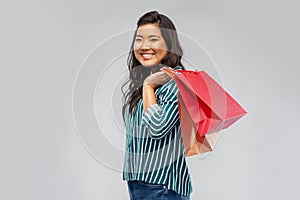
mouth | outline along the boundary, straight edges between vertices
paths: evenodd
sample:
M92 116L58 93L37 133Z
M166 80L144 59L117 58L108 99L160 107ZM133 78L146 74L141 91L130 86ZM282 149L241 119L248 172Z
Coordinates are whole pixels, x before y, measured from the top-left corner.
M144 60L148 60L154 57L155 53L140 53L140 54Z

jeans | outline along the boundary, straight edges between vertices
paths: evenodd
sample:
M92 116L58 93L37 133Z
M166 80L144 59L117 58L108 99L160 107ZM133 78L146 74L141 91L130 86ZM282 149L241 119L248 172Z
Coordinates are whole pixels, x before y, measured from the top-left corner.
M158 184L151 184L140 181L129 181L127 183L128 185L128 189L130 197L130 200L189 200L191 199L187 196L183 196L178 194L172 190L167 189L167 186Z

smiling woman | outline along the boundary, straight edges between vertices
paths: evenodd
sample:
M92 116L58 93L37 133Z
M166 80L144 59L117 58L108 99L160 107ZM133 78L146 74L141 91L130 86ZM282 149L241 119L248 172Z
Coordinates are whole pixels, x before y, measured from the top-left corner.
M138 21L137 26L131 46L131 50L128 57L128 61L129 79L122 87L124 98L124 102L122 110L123 117L126 128L126 142L123 173L123 180L127 180L129 194L131 199L139 200L171 199L183 199L188 200L192 191L191 180L185 157L180 128L177 97L178 89L174 81L166 74L160 71L161 68L166 66L175 69L185 69L181 63L182 51L178 39L176 29L173 23L167 16L160 14L156 11L145 13ZM123 89L129 82L129 87L124 93Z

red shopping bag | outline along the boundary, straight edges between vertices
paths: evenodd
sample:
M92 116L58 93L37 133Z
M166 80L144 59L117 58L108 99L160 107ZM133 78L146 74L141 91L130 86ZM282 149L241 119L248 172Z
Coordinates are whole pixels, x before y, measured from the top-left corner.
M227 128L247 113L223 88L204 71L180 70L176 70L164 67L160 70L171 76L174 80L179 90L178 95L180 121L182 136L186 154L188 156L202 153L212 151L214 146L216 143L221 130Z

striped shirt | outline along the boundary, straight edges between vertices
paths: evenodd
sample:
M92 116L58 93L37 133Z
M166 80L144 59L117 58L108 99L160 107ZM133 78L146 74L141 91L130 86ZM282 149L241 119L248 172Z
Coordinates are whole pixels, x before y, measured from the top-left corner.
M126 142L123 171L123 180L139 180L154 184L161 184L166 185L168 189L172 190L181 195L188 196L192 191L191 179L185 158L184 149L181 136L181 132L179 120L178 103L177 95L178 89L173 79L172 79L155 90L155 94L157 103L151 105L143 114L143 101L142 97L129 115L128 110L129 106L126 107L125 114L126 136Z

